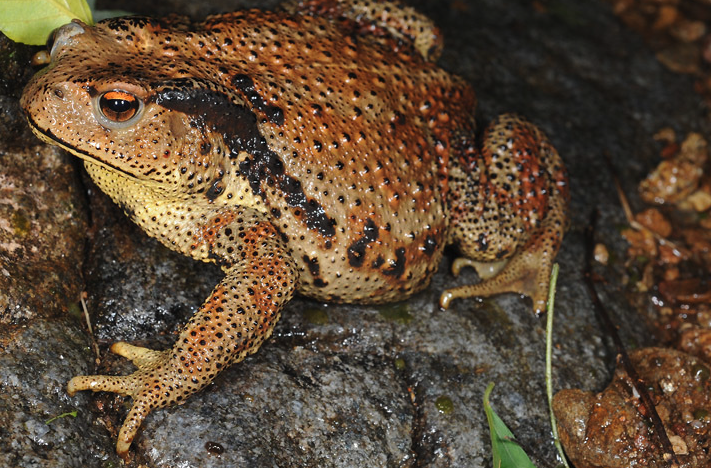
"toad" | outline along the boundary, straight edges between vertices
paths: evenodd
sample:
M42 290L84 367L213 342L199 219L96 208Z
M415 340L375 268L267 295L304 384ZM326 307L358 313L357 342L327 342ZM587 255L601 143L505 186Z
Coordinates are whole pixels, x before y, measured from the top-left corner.
M57 29L49 46L50 63L27 84L20 101L33 131L42 139L80 157L89 175L144 231L175 251L220 266L225 276L182 330L172 349L157 351L118 342L110 350L131 360L139 369L127 376L77 376L68 383L69 394L84 390L115 392L132 397L133 404L118 436L117 451L124 458L145 416L154 409L179 403L211 382L223 369L255 352L271 334L283 308L296 292L323 302L378 303L404 299L427 286L448 244L456 244L462 256L453 263L454 274L465 266L488 267L481 283L444 290L439 304L446 308L453 299L513 292L529 296L537 313L545 309L551 265L562 241L568 201L567 176L559 155L541 130L523 118L508 114L497 117L475 140L475 93L465 81L435 65L443 45L440 32L429 19L404 5L368 0L291 0L275 12L251 10L213 16L197 24L182 18L125 17L105 20L92 27L76 21Z

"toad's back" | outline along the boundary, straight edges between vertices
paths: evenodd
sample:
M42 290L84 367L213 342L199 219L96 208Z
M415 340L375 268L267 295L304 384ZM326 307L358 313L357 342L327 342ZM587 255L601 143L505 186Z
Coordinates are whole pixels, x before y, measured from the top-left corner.
M126 21L106 24L114 43L126 45L125 53L132 57L124 78L151 82L157 104L182 113L204 133L178 156L191 192L201 192L213 202L251 204L269 213L278 229L286 236L301 271L301 292L321 299L372 302L386 301L425 286L436 268L447 238L447 166L453 135L473 136L471 117L475 99L472 89L422 57L411 45L386 36L356 34L356 24L345 20L334 22L320 17L251 11L213 17L189 31L164 26L154 20L125 31ZM210 177L190 160L211 161ZM203 149L199 156L187 152L196 146Z

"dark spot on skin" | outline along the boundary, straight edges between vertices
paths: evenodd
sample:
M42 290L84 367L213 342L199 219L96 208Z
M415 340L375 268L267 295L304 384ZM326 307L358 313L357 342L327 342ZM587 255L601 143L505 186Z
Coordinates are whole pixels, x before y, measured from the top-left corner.
M208 258L217 265L221 267L227 268L232 267L233 264L231 260L226 257L222 254L218 254L213 251L213 245L209 245Z
M91 98L97 97L99 93L98 91L95 87L91 85L88 85L84 87L87 92Z
M144 29L148 24L155 28L160 27L165 28L175 27L174 20L170 22L174 24L169 24L164 20L153 18L138 16L130 16L132 17L116 18L112 18L101 22L107 24L108 28L114 31L120 31L127 32L131 29Z
M488 248L488 245L485 233L481 233L478 238L476 242L478 243L479 247L479 251L484 252L486 252Z
M394 262L391 262L391 266L388 270L383 270L383 274L390 276L393 276L397 278L401 276L404 271L406 262L405 255L405 248L399 248L395 251L396 259Z
M303 219L307 227L326 237L333 237L335 233L335 221L326 214L324 209L318 201L307 198L299 181L284 172L284 164L278 155L269 148L257 125L257 117L249 108L233 103L228 96L214 89L215 84L187 78L172 80L153 87L161 88L153 98L156 103L168 109L175 110L191 116L197 128L208 127L214 132L221 134L230 152L228 157L235 159L241 152L251 155L240 163L240 172L247 179L254 194L267 199L261 184L275 185L282 191L288 206L294 209L294 214Z
M397 111L395 111L392 121L400 125L405 125L406 123L406 119L405 115Z
M433 254L437 247L437 242L433 236L429 235L425 238L424 245L424 253L429 256Z
M213 201L221 194L223 193L224 189L221 179L217 179L212 185L206 192L205 194L208 200Z
M354 242L349 246L347 251L348 255L348 260L350 265L357 268L363 265L365 258L365 252L367 245L378 239L379 235L378 228L375 224L372 219L368 218L365 223L363 230L363 236Z
M307 266L309 270L309 271L313 277L317 277L320 276L320 266L317 258L311 259L306 255L304 255L303 258L304 264L305 262Z
M246 98L255 108L264 113L268 120L273 123L280 126L284 124L284 114L282 109L276 106L269 105L261 95L257 92L253 81L249 76L242 74L237 74L232 79L232 83L235 88L243 93Z
M285 244L288 244L289 240L289 237L284 233L278 230L279 233L282 240Z
M383 257L380 255L371 263L372 268L376 269L383 265L385 261Z
M299 181L283 173L283 166L280 161L282 172L276 174L280 189L284 192L287 205L292 208L296 208L295 212L300 210L308 228L317 231L324 236L331 237L335 235L335 221L327 216L324 209L318 201L307 198ZM252 162L248 159L240 164L240 170L249 173L249 163ZM257 166L260 162L255 158L254 162ZM276 154L272 152L273 156L279 158Z

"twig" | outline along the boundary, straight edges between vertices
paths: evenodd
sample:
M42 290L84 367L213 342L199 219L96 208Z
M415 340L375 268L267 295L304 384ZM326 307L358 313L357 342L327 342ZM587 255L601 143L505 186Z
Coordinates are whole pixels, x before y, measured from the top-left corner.
M546 390L548 402L552 434L554 440L554 444L565 468L569 468L559 437L556 419L553 410L552 357L552 347L554 303L559 266L556 262L552 268L547 305L546 318L546 353L545 370Z
M99 348L94 336L89 314L85 299L86 294L87 293L83 291L80 295L80 300L85 319L92 343L92 347L96 356L97 363L100 359L100 353Z
M594 233L597 220L598 212L594 210L589 224L586 230L586 255L584 271L585 282L591 296L597 316L602 323L606 334L611 337L614 343L619 360L636 389L643 407L663 450L663 459L669 463L670 468L677 468L681 466L677 459L667 435L663 424L656 410L644 380L638 375L627 353L624 345L611 318L596 291L592 271L594 244Z

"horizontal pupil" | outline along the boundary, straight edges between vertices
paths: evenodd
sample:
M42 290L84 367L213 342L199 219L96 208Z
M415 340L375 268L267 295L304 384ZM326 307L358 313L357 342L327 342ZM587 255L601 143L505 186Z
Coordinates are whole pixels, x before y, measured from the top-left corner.
M112 111L119 113L126 112L132 108L135 101L129 101L121 99L110 99L108 106Z
M130 109L131 108L131 104L130 102L125 100L126 99L113 99L110 101L112 107L114 111L119 112L124 112Z

